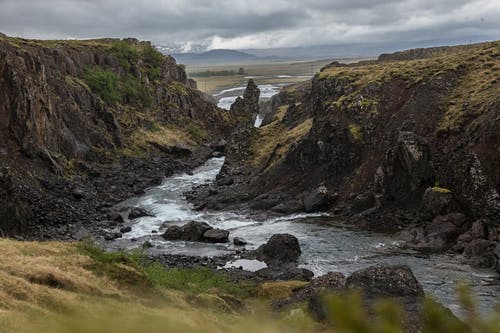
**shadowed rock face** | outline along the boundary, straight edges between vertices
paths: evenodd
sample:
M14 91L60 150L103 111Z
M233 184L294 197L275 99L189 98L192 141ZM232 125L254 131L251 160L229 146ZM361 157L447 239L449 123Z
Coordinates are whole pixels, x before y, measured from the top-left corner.
M37 41L0 36L0 166L10 170L9 178L14 186L0 190L0 229L5 233L26 231L25 226L62 225L87 220L96 221L96 213L100 205L107 205L157 183L163 176L196 160L199 147L222 140L231 128L234 120L225 110L220 110L203 96L188 79L183 67L176 64L174 58L156 53L149 43L130 39L125 40L107 39L84 41ZM45 233L40 229L37 234Z

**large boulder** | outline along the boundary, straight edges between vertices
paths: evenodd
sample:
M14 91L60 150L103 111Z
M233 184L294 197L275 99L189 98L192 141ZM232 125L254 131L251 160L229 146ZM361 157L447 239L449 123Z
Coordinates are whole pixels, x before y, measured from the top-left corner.
M163 235L164 238L168 240L173 240L192 241L194 242L203 240L203 235L209 230L214 229L206 223L202 222L192 221L180 227L178 226L173 226L169 227Z
M427 214L432 217L439 215L447 214L452 212L458 210L458 206L454 200L453 195L451 191L444 188L436 187L430 187L425 190L423 197L421 205L423 212Z
M387 265L374 266L355 272L348 277L346 281L346 287L350 289L358 289L362 291L365 297L369 298L406 297L424 297L423 288L417 280L409 267L402 265L397 265L393 266Z
M182 226L172 226L168 227L164 234L162 235L164 239L171 240L177 240L197 242L218 243L225 243L229 242L229 231L224 230L220 229L215 229L206 223L201 222L192 221Z
M298 240L295 236L288 234L276 234L271 237L267 243L259 247L256 251L258 259L266 262L267 263L278 263L295 262L299 257L302 254Z
M220 229L211 229L206 231L203 235L203 241L210 243L225 243L229 242L229 231Z
M318 301L321 302L321 295L325 293L329 293L341 290L345 287L346 277L341 272L329 272L329 273L313 279L309 284L297 290L289 297L273 302L273 309L279 310L284 309L298 303L309 302L309 308L313 314L322 313L322 309L317 309L318 306L323 308L323 304L318 304ZM321 318L317 317L316 319L320 320L325 319L320 314Z

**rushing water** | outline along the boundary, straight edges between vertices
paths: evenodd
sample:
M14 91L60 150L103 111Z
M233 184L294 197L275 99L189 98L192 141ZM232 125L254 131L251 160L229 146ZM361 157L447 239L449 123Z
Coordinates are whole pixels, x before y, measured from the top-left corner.
M140 206L155 214L157 217L146 217L134 221L132 232L124 235L124 239L115 242L124 244L132 238L150 239L156 248L167 253L174 253L207 256L213 256L228 253L234 250L234 245L165 241L155 236L164 222L168 225L181 225L193 220L206 222L214 227L230 230L231 237L242 237L250 243L249 248L254 248L266 242L270 235L278 233L291 233L299 239L303 253L300 259L301 266L312 270L317 276L330 271L339 271L347 274L365 267L381 263L409 265L426 291L454 311L458 311L454 290L458 282L464 281L469 283L480 303L482 312L487 313L494 308L497 297L500 293L500 276L492 271L473 269L460 261L460 257L445 254L437 255L424 255L401 249L392 237L368 232L353 231L336 218L320 214L297 214L278 218L258 219L253 216L231 212L197 212L185 199L183 193L195 186L213 181L224 162L224 158L215 158L208 161L191 175L180 174L167 179L159 186L148 190L145 195L125 201L119 205L125 207Z

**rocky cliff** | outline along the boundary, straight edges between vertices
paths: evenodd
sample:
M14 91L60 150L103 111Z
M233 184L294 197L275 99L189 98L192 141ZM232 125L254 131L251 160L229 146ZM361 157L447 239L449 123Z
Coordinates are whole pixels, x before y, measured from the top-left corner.
M39 228L39 237L46 225L68 226L75 223L101 220L102 207L160 181L163 176L205 157L209 149L203 148L222 139L234 122L228 112L218 108L196 89L196 84L188 79L183 67L176 64L173 58L159 53L149 43L131 39L122 40L108 39L77 41L39 41L0 36L0 230L8 234Z
M456 250L475 258L474 264L499 267L500 248L498 244L500 223L500 147L500 80L500 41L463 47L439 48L426 51L414 51L382 56L380 60L352 65L333 64L324 68L312 81L310 91L305 91L299 99L279 97L285 103L276 106L276 119L258 130L243 149L248 156L243 162L248 171L244 177L237 173L232 175L234 185L219 186L205 202L208 207L247 207L286 213L324 210L343 215L361 227L394 232L406 229L400 236L418 249L429 251ZM224 200L228 193L237 202Z

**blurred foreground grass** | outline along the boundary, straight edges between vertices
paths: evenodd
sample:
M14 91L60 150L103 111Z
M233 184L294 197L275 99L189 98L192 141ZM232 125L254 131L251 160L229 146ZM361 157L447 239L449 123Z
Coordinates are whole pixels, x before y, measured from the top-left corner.
M185 270L173 269L169 270L158 264L148 262L142 252L120 253L108 253L88 243L43 243L0 240L0 332L45 332L64 333L117 332L124 333L147 332L349 332L386 333L401 332L403 315L399 306L391 301L379 301L373 313L367 314L361 296L356 292L345 295L329 296L325 298L329 317L325 323L315 322L307 313L305 304L299 304L290 310L280 313L273 312L269 304L272 299L284 297L304 284L295 282L271 283L259 285L232 283L216 272L206 269ZM423 332L500 332L500 310L487 319L480 318L476 313L474 301L467 288L461 286L459 293L462 305L467 315L466 324L460 322L431 300L426 300L424 307L424 323Z

